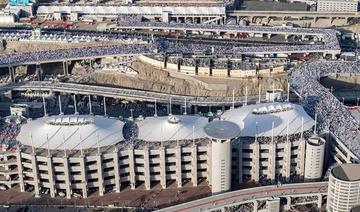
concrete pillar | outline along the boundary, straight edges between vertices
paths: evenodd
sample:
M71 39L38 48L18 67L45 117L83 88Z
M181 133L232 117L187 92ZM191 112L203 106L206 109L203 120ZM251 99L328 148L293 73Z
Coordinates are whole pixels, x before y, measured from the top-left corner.
M65 179L66 193L66 198L70 199L71 197L71 185L69 169L69 165L68 156L66 155L63 156L64 172Z
M35 197L40 197L40 191L38 171L37 162L36 153L32 153L31 157L32 159L32 165L33 177L34 183Z
M214 170L213 171L211 167L212 161L211 159L212 155L212 146L210 142L207 146L207 171L208 171L207 175L207 179L210 185L211 183L212 185L212 173Z
M9 171L9 167L6 163L4 167L5 172L6 171ZM8 161L8 157L6 156L4 156L3 159L5 163L7 162Z
M15 81L15 72L13 67L11 66L9 66L9 73L11 81L13 84Z
M81 172L82 188L82 194L83 198L87 198L88 197L87 188L87 174L85 166L86 162L85 161L85 155L81 154L80 157L80 164Z
M317 195L318 198L317 203L317 207L320 208L322 207L322 195L320 194Z
M231 161L232 163L231 156L231 140L229 139L225 140L217 139L212 139L212 151L211 156L212 160L211 164L212 174L211 190L213 194L229 191L231 188Z
M305 149L306 141L303 139L301 139L299 143L298 149L297 168L296 166L297 172L297 174L303 177L304 177L305 165Z
M118 149L116 148L113 154L114 165L115 185L115 190L116 192L120 192L121 188L121 180L120 176L121 176L119 165L119 160Z
M285 143L284 152L284 162L283 171L284 171L283 175L286 179L286 181L288 181L290 180L291 168L291 143L290 141L286 141Z
M194 114L197 114L198 112L198 106L196 105L192 106L194 107Z
M256 212L258 211L258 201L256 200L253 201L254 206L253 211Z
M52 156L50 155L48 155L47 162L48 169L49 181L50 191L50 195L53 199L55 196L55 182L53 170Z
M252 165L251 176L252 174L252 179L256 181L254 182L258 182L259 180L259 165L260 151L259 144L260 143L256 142L252 145L254 145L253 152Z
M272 142L268 145L270 146L269 151L269 163L268 172L269 170L268 176L273 183L275 181L276 167L276 143L274 142Z
M242 170L243 164L243 144L241 141L238 146L238 182L239 184L243 182L243 168Z
M37 79L38 81L42 81L42 72L41 65L40 64L36 64L36 71Z
M63 61L63 72L65 76L68 76L69 73L68 68L68 61Z
M150 172L149 155L149 151L148 146L145 146L144 151L143 149L144 153L144 163L145 179L145 188L146 190L150 190L151 188L151 179Z
M287 196L288 197L284 197L288 200L287 201L286 205L284 205L284 210L288 211L289 209L290 211L291 205L291 197Z
M160 147L159 149L160 153L160 177L161 175L160 183L163 189L164 188L165 190L166 186L166 164L165 149L164 147Z
M17 160L17 164L19 179L20 192L25 192L24 177L23 172L23 168L21 158L21 151L19 147L17 149L17 155L16 153Z
M97 162L98 176L99 192L99 196L103 196L104 194L105 189L104 186L103 170L102 165L102 154L100 153L98 154L97 155Z
M134 148L132 147L128 150L129 160L130 176L130 185L131 189L135 189L136 187L135 172L134 165L135 167L134 154Z
M198 182L197 167L197 146L195 143L192 147L192 154L191 152L192 158L192 180L191 178L193 185L193 186L197 186Z
M182 187L182 166L181 153L182 151L181 146L177 146L176 149L176 169L177 183L177 187L180 188Z
M167 62L168 56L166 55L165 54L163 64L163 68L166 69L167 67Z

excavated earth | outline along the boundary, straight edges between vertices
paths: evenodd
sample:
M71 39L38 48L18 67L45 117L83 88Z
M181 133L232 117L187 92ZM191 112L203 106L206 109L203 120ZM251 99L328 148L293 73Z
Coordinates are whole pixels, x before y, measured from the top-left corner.
M262 93L269 89L273 88L286 90L287 84L287 74L257 78L258 77L247 78L226 78L204 77L186 75L157 68L139 61L131 62L131 67L138 72L138 75L133 76L126 74L111 72L93 72L81 78L80 82L85 83L92 83L116 86L137 89L160 92L164 93L197 96L231 96L234 89L236 95L245 95L246 86L248 90L248 95L257 95L259 91L259 85L261 85ZM78 69L76 72L79 75L84 76ZM85 72L89 73L88 70L83 69Z

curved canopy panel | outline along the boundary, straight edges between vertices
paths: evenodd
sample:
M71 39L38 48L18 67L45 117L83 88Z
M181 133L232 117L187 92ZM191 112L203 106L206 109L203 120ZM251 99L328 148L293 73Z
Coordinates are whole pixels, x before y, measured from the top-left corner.
M17 140L23 144L33 146L38 148L61 149L59 150L68 149L95 148L98 146L102 147L115 144L123 140L123 129L124 123L116 119L113 119L100 116L74 115L65 115L59 116L45 117L34 120L22 126L19 134Z
M138 122L137 123L139 130L138 138L145 141L161 141L182 140L193 139L193 130L195 139L207 137L204 131L204 126L208 123L208 119L203 117L186 115L177 116L171 115L173 116L151 117L146 118Z
M314 126L315 122L304 110L300 105L288 103L281 103L278 102L274 103L269 103L250 105L239 108L232 110L226 111L221 117L226 120L231 121L239 125L241 129L241 136L245 137L247 136L252 137L259 136L272 137L272 125L274 125L274 136L279 136L287 134L287 126L289 123L289 134L294 134L299 133L303 130L306 131L310 129ZM304 124L302 128L302 120Z

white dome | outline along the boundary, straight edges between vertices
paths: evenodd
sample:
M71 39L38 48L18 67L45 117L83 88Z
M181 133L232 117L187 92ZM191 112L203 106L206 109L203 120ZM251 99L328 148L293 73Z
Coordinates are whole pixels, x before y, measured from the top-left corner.
M289 123L289 134L293 134L300 133L302 128L302 119L304 122L304 131L311 129L315 123L313 119L308 115L300 105L288 103L265 103L263 104L258 104L245 106L234 110L230 110L225 112L221 117L225 120L231 121L239 125L241 129L241 136L244 137L248 136L251 137L255 137L255 135L262 136L271 137L272 133L272 123L274 123L274 136L287 135L287 123Z
M194 139L207 137L204 131L204 126L208 123L208 119L203 117L186 115L177 116L171 115L173 116L151 117L145 118L144 120L137 122L139 130L138 138L145 141L164 141L179 140L192 139L193 131L194 127Z
M123 135L123 129L124 123L116 119L113 119L100 116L74 115L65 115L63 116L44 117L32 121L22 126L19 134L17 138L18 141L25 145L32 145L37 148L64 149L96 148L99 141L99 147L112 145L124 140Z

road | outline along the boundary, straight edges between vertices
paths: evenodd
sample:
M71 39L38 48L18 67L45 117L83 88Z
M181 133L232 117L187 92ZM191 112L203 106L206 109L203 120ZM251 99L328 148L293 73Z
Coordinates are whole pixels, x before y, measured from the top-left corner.
M230 205L236 202L249 202L260 199L265 199L269 198L273 196L277 197L282 196L287 196L305 194L319 193L326 194L327 192L328 182L315 182L313 183L306 183L286 184L279 186L274 185L270 186L266 186L229 192L189 202L183 204L177 205L159 210L159 212L180 212L199 211L203 210L204 211L211 210L223 207L223 206Z
M56 83L41 81L29 81L27 82L12 84L6 84L0 85L0 91L12 90L17 91L32 91L59 92L71 94L94 95L115 98L120 98L132 100L136 100L152 102L155 101L163 103L168 103L171 98L173 104L184 104L186 97L187 105L208 106L230 106L233 104L232 97L202 97L179 95L160 93L156 92L121 88L106 87L102 86L70 83ZM246 101L244 96L238 97L234 97L234 102L235 106L241 105ZM255 103L260 98L257 96L247 96L248 103ZM261 100L264 101L266 95L261 95Z

